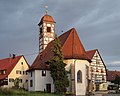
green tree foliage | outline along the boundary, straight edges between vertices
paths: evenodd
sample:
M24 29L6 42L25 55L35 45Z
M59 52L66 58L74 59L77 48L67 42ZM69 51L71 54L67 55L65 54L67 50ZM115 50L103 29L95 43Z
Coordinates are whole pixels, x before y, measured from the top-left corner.
M17 88L19 88L19 78L16 78L14 81L14 86Z
M67 71L65 69L66 64L63 62L63 55L61 49L60 41L58 37L56 35L54 42L54 50L53 51L54 55L52 59L48 61L50 65L51 76L53 79L53 80L55 87L56 93L64 93L66 91L66 87L70 86L69 85L69 82L67 74Z

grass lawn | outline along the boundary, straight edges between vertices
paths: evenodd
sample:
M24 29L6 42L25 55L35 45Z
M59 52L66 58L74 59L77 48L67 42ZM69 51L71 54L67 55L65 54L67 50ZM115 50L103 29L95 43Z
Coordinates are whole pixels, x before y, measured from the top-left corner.
M0 89L0 96L61 96L63 95L59 95L50 93L36 92L30 92L22 90L17 90L9 89L3 88L5 89Z

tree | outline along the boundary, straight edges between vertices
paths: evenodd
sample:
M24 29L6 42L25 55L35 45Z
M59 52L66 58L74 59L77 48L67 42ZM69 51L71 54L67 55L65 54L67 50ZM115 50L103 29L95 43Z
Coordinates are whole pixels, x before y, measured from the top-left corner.
M114 83L118 85L117 88L117 90L119 90L120 82L120 76L116 75L114 82Z
M19 88L19 78L16 78L14 81L14 86L17 88Z
M63 55L61 49L60 41L58 37L56 35L54 42L54 50L53 51L54 55L52 59L48 61L50 65L50 72L52 79L53 77L53 82L55 86L55 89L56 93L64 93L66 91L66 87L70 86L69 85L69 82L67 74L67 71L65 69L66 64L63 62Z

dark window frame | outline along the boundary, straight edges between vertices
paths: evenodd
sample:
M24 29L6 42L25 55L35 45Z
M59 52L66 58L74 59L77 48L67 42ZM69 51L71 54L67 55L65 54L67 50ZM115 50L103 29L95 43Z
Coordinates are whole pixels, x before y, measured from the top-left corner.
M16 70L16 74L21 74L21 71L20 70Z
M23 65L23 62L21 62L21 65Z
M30 73L31 78L33 74L32 75L32 70Z
M47 32L51 32L51 27L47 27Z
M14 79L13 78L9 78L9 82L14 82Z
M19 79L19 82L22 83L24 81L21 79Z
M33 80L30 80L30 87L33 87Z
M42 70L42 76L46 76L46 70Z
M82 74L81 70L78 70L77 75L77 81L78 83L82 83Z

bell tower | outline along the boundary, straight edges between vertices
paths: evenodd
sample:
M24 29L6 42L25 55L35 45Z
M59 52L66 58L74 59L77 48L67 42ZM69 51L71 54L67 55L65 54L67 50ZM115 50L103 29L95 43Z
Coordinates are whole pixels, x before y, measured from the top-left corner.
M40 53L46 48L47 44L53 40L54 40L54 36L55 26L55 22L53 18L51 17L53 16L48 15L46 10L46 13L41 19L38 25L39 27L39 53Z

